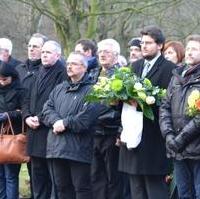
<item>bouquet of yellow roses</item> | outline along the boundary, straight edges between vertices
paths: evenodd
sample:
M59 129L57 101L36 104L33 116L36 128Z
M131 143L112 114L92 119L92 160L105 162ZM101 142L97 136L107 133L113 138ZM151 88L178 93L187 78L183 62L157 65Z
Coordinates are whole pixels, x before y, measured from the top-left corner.
M166 90L160 88L156 86L153 86L150 80L146 78L143 79L138 77L133 73L129 67L120 67L122 68L117 68L111 78L103 77L99 77L97 84L94 85L92 91L87 95L86 100L92 102L100 102L108 104L112 104L113 102L120 101L127 102L131 100L135 100L142 110L145 117L146 117L152 120L154 119L154 117L151 105L155 104L159 105L162 98L166 95Z
M186 114L191 117L193 117L197 115L198 114L200 114L200 91L196 89L195 90L194 89L188 97L187 102L188 104L186 105L188 105Z

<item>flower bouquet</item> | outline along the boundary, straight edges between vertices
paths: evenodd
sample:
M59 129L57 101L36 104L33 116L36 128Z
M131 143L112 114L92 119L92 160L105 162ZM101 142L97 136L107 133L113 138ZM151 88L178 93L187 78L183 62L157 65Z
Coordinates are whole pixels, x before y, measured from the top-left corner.
M146 78L139 78L132 72L130 68L126 67L116 68L112 78L100 77L96 85L94 85L92 90L90 94L85 98L91 102L99 102L109 104L116 104L116 102L123 101L123 106L121 116L121 121L123 129L120 136L121 142L125 143L128 148L136 148L140 142L142 137L143 125L143 115L151 120L154 120L154 117L152 109L152 105L155 104L159 105L163 97L166 93L166 90L160 88L152 85L151 81ZM137 104L141 108L141 112L137 108Z
M187 106L188 104L186 111L187 109L186 115L190 116L188 117L193 117L197 115L198 114L200 114L200 91L196 89L195 90L194 89L188 97L187 102Z
M87 101L94 102L99 102L108 104L112 104L119 101L129 103L129 101L134 100L140 107L145 117L150 118L148 119L154 120L154 117L152 109L152 105L155 104L159 105L163 97L166 93L166 90L160 88L156 86L153 86L150 80L146 78L139 78L133 73L129 67L122 67L120 68L116 68L115 72L111 78L103 77L99 77L98 83L94 85L92 90L88 96L86 97Z

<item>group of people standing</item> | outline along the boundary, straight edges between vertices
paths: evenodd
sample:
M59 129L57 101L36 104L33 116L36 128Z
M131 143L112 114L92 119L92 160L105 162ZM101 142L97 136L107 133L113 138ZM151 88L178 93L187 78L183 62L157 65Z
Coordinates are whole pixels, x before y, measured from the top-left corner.
M144 118L141 143L135 148L128 149L125 143L120 142L122 102L109 105L97 103L90 103L84 100L94 84L98 81L98 77L111 77L117 67L121 67L119 59L120 51L120 44L115 39L105 39L95 44L92 40L84 39L77 41L74 51L70 53L66 61L61 56L61 46L56 41L50 40L44 35L37 33L30 38L28 45L28 59L23 63L10 64L8 59L3 59L2 53L7 52L11 59L11 52L0 43L0 124L7 120L5 113L8 113L12 121L20 128L21 120L26 121L28 141L27 152L31 159L28 168L31 181L31 191L33 199L161 199L169 198L169 187L166 181L166 177L171 171L170 167L171 161L168 157L173 159L179 198L191 199L200 198L199 182L200 178L199 152L199 134L200 122L198 114L191 118L185 114L189 94L195 89L199 89L200 51L200 35L191 35L187 40L185 54L183 45L179 42L171 42L168 46L161 30L155 26L147 26L141 32L141 38L135 38L129 42L130 54L129 66L137 76L150 79L153 85L167 89L167 94L160 107L153 105L154 121ZM19 199L18 180L20 165L8 164L1 164L0 169L0 199ZM181 64L185 55L185 64ZM137 107L136 102L131 104Z

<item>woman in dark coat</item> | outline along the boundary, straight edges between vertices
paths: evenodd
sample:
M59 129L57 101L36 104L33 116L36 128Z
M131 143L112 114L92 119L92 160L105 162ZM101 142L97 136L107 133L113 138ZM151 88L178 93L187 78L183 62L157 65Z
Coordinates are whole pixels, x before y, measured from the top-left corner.
M0 62L0 123L1 125L7 121L7 112L9 116L13 125L14 130L15 134L21 132L21 122L22 124L21 118L20 103L23 90L20 85L20 82L16 70L8 64L4 62ZM18 179L20 169L20 165L18 164L0 164L0 198L2 199L6 198L13 199L17 199L19 194L19 177Z

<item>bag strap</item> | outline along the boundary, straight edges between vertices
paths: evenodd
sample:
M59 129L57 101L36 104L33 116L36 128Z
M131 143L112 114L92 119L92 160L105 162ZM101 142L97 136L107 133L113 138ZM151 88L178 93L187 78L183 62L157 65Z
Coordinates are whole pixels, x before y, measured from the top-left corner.
M5 115L6 114L8 122L7 125L3 125L5 124L2 122L0 131L0 135L7 134L9 134L9 129L11 129L11 132L13 136L14 134L13 126L9 115L6 111ZM20 133L25 134L25 124L23 118L22 121L22 132Z
M9 114L6 112L7 117L9 125L9 126L11 130L12 135L14 135L14 132L11 120Z
M2 136L4 133L4 128L3 127L4 125L2 121L1 126L0 135Z

